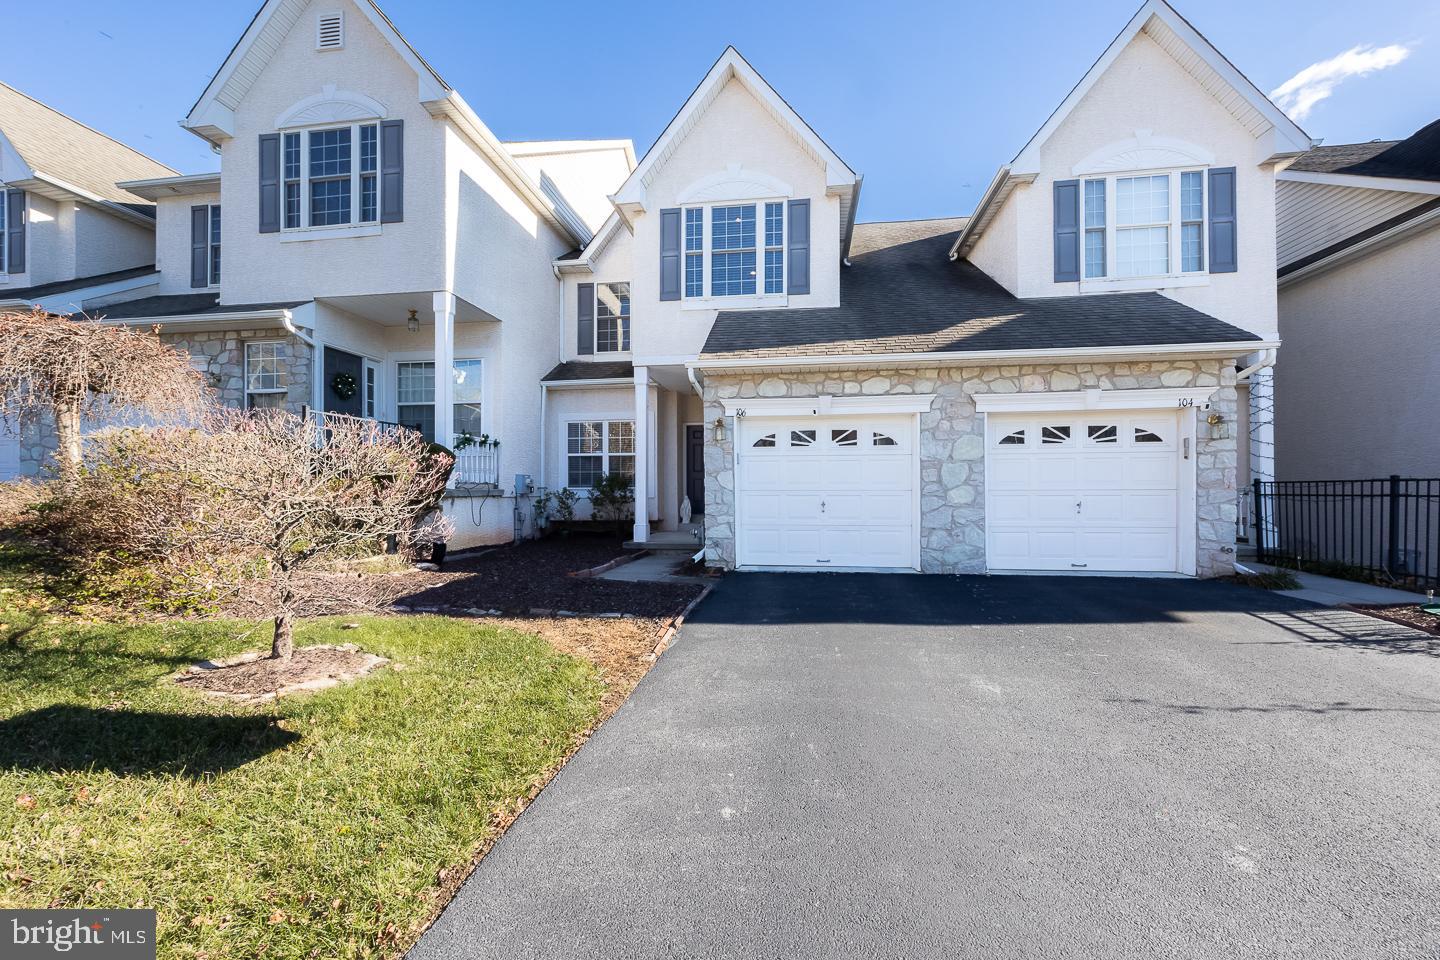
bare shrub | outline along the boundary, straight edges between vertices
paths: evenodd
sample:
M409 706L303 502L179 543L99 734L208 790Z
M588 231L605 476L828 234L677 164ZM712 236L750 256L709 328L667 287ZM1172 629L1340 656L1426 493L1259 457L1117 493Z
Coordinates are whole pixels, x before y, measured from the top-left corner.
M271 656L287 660L293 651L293 622L298 610L342 586L329 573L339 562L376 553L389 541L406 550L415 542L420 521L435 505L454 456L438 456L416 431L388 429L367 419L332 418L323 425L280 411L249 412L214 407L198 426L106 430L90 437L91 462L65 495L72 512L86 510L85 529L100 542L123 542L127 557L184 595L207 600L240 599L261 609L275 623Z
M155 418L195 414L204 403L205 391L200 374L191 367L188 355L160 341L157 326L146 334L83 317L76 319L51 314L37 308L27 312L0 313L0 413L11 427L44 411L52 415L59 444L57 464L62 476L72 479L82 464L81 425L86 419L104 420L121 411L134 411Z

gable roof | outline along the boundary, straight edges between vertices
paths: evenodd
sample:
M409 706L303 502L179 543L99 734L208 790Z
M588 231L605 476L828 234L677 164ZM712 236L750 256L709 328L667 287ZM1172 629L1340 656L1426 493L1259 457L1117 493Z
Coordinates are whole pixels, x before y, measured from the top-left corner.
M1165 0L1147 0L1009 164L1003 165L950 252L952 259L968 251L1016 185L1033 180L1038 173L1040 150L1134 38L1143 32L1170 55L1255 138L1271 137L1271 159L1279 159L1312 149L1310 137Z
M436 118L450 121L478 153L491 162L510 186L554 229L583 246L592 236L589 229L555 188L537 185L467 103L407 41L373 0L352 0L364 17L417 74L417 100ZM309 0L265 0L254 17L180 125L216 146L234 135L236 109L278 50L281 42L310 6Z
M729 81L737 79L826 171L827 194L839 196L841 204L842 257L848 250L861 179L733 46L727 46L612 198L615 206L627 223L631 220L630 214L646 208L646 189Z
M1378 179L1414 180L1440 183L1440 120L1435 120L1404 140L1396 141L1372 141L1367 143L1318 146L1298 158L1286 168L1285 173L1307 173Z
M176 171L130 147L75 120L0 81L0 137L5 156L0 161L0 180L57 199L78 198L106 208L126 219L153 222L153 210L142 197L117 187L117 181L176 175Z
M875 357L915 355L1104 350L1160 348L1201 351L1241 344L1245 353L1260 344L1257 336L1154 292L1019 299L969 261L949 262L944 253L966 222L964 218L857 225L850 265L841 271L841 307L720 312L696 366L718 361L830 360Z

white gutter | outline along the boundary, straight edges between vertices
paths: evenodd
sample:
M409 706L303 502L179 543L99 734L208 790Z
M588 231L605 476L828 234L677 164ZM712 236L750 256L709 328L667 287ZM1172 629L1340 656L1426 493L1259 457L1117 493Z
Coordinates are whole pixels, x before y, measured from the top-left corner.
M594 378L590 379L565 380L561 381L542 381L542 384L552 389L560 389L602 386L633 385L633 378L609 378L601 379Z
M283 319L290 314L288 310L274 310L219 313L209 313L201 315L179 315L118 318L111 320L102 314L103 308L97 308L96 312L101 314L100 318L116 324L128 326L158 324L166 326L179 322L187 325L201 323L220 323L253 320L268 320ZM296 334L305 339L304 334Z
M1277 351L1273 346L1261 350L1257 362L1237 372L1236 377L1237 382L1244 380L1263 368L1271 367L1276 363Z
M703 390L697 379L696 372L696 368L689 364L686 365L687 376L692 387L697 395L703 399Z
M972 363L1036 362L1104 357L1148 356L1236 356L1279 347L1280 341L1242 341L1201 343L1067 348L1039 350L1001 350L778 357L701 359L686 363L687 368L705 370L815 366L826 367L861 366L912 366L918 363L945 365Z
M961 248L981 222L988 208L1006 182L1011 172L1011 167L1007 164L1000 168L982 195L975 209L957 238L948 255L951 261L958 259Z
M315 340L308 335L302 332L293 322L293 315L289 309L286 309L281 312L280 318L283 326L289 333L309 346L313 348L316 346Z
M157 219L145 216L127 207L123 203L102 197L90 191L39 171L32 171L32 179L58 189L72 194L93 205L101 208L112 214L128 221L155 230Z

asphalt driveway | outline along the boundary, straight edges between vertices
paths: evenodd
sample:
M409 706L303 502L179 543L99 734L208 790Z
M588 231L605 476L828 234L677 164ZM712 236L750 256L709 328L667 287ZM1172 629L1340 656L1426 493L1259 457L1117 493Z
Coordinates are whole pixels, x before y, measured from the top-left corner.
M1048 958L1173 957L1436 958L1440 944L1440 638L1228 584L1175 580L754 574L727 577L632 696L496 846L411 956L415 958Z

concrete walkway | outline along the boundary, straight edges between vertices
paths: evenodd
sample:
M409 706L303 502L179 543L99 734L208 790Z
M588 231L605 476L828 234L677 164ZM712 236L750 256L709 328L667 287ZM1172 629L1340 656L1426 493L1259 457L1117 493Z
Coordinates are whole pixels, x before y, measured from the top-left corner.
M674 551L658 551L597 575L597 579L604 579L628 582L698 583L709 582L705 578L678 574L677 570L689 560L690 554Z
M1347 604L1366 605L1379 605L1418 604L1426 601L1426 595L1292 570L1287 571L1295 575L1302 585L1300 589L1284 591L1272 591L1285 597L1304 600L1328 606ZM1276 567L1255 563L1248 563L1244 565L1258 571L1275 571Z

